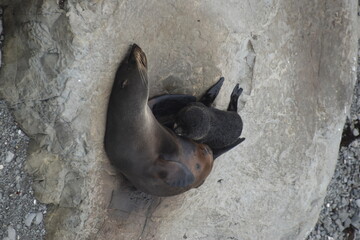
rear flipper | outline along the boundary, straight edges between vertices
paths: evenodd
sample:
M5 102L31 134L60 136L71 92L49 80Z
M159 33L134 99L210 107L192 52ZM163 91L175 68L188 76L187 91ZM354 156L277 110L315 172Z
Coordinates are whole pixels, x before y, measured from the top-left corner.
M148 105L152 111L155 117L162 125L172 128L174 123L175 116L179 111L190 103L196 102L196 97L190 95L180 94L167 94L152 98L148 101ZM222 86L224 81L224 77L221 77L216 84L209 88L206 92L201 98L199 102L203 103L206 106L210 107L213 102L217 96Z
M163 95L153 98L148 101L148 105L155 117L159 122L161 124L167 127L172 128L175 122L175 116L179 111L190 103L196 102L196 97L190 95L180 94L176 94L172 95L168 93L167 95Z
M237 112L237 110L238 100L240 96L243 91L243 89L239 87L239 84L237 84L234 88L230 98L230 103L229 101L228 109L226 110L231 111Z
M204 104L205 106L210 107L212 103L213 103L219 92L222 86L224 81L224 77L221 77L218 81L218 82L213 85L213 86L209 88L201 98L199 101L200 102Z
M214 160L220 156L221 155L225 153L233 148L245 140L245 138L238 138L235 142L223 148L219 149L212 149L213 153L213 156Z

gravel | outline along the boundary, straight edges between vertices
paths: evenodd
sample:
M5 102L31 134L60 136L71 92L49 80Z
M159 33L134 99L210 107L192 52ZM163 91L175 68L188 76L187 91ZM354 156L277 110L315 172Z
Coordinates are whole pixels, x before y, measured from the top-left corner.
M19 239L43 239L45 232L43 218L46 213L46 206L38 203L34 197L31 186L32 180L23 169L24 164L26 157L26 151L29 139L18 127L8 109L4 101L0 101L0 190L0 240Z
M2 64L2 56L1 51L4 38L3 31L2 17L3 15L3 10L0 6L0 68Z

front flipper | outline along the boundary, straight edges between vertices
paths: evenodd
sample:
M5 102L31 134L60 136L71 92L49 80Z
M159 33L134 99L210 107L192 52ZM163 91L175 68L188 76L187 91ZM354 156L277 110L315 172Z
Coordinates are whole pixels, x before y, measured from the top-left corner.
M228 109L226 110L230 111L234 111L237 112L237 110L238 100L240 96L243 91L243 89L239 87L239 84L237 84L234 88L230 98L230 103L229 101Z
M222 86L224 81L224 77L221 77L218 81L218 82L208 89L205 93L201 98L199 101L200 102L204 104L205 106L210 107L212 103L213 103L219 92Z
M235 142L223 148L219 149L212 149L213 151L213 156L214 160L217 158L221 155L230 150L245 140L245 138L238 138Z
M152 111L155 117L162 125L172 128L175 121L175 115L183 108L190 103L196 102L196 97L190 95L180 94L176 94L172 95L168 93L167 95L163 95L153 98L148 101L148 105Z
M179 162L162 160L163 159L157 161L156 167L156 171L159 178L163 180L166 184L172 187L186 187L192 184L195 180L195 178L191 171L183 164Z

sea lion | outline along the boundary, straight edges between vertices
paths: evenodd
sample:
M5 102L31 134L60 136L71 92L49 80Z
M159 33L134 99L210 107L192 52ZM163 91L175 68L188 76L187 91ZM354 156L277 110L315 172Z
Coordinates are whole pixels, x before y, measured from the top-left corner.
M212 107L210 102L207 107L203 102L190 103L177 114L175 118L174 130L177 135L190 138L198 142L207 144L215 152L230 146L234 147L246 139L239 138L242 132L243 124L241 117L237 112L237 107L238 99L242 92L242 88L237 84L233 90L228 107L227 111L223 111Z
M164 95L153 98L148 103L156 118L164 125L172 129L178 135L185 136L201 143L208 145L213 150L214 159L236 146L246 139L240 137L243 126L242 120L237 111L238 100L243 90L238 83L232 91L227 111L219 110L211 107L223 84L225 78L221 77L218 82L208 89L197 103L195 97L188 95Z
M182 193L192 188L200 186L209 174L213 165L213 157L211 149L207 145L197 143L192 140L178 136L161 125L156 119L147 104L149 93L149 85L147 71L147 57L138 45L134 44L128 57L122 62L117 70L109 101L104 142L105 150L110 161L135 187L144 192L158 196L170 196Z

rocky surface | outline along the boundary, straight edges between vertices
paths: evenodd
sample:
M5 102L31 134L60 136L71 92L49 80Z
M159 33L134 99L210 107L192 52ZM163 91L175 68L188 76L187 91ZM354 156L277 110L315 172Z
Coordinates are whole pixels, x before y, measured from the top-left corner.
M318 221L314 229L306 240L336 239L337 240L360 240L360 150L360 137L359 133L360 127L360 69L358 64L357 83L354 90L353 102L350 111L350 117L348 118L343 132L338 159L334 175L328 187L327 192ZM358 57L358 63L360 63L359 55Z
M4 38L3 29L2 19L3 17L3 10L0 6L0 68L2 64L2 47Z
M329 182L334 169L342 130L355 76L355 54L356 38L354 28L356 4L351 2L330 2L323 0L294 3L283 1L250 1L246 4L195 1L191 3L160 1L147 2L139 1L62 1L40 1L23 2L15 0L3 3L8 7L4 13L7 32L4 47L6 53L0 79L0 97L6 98L14 112L15 118L32 139L26 169L36 178L33 185L36 197L42 202L52 204L46 216L47 238L52 239L131 239L187 239L303 239L316 221ZM134 191L123 183L108 163L102 145L107 100L117 65L133 42L138 43L148 55L151 95L162 93L186 93L199 95L222 75L227 79L216 103L219 108L225 108L232 88L238 81L244 89L241 113L244 120L244 135L247 139L243 145L225 155L216 162L214 171L202 187L172 198L156 198ZM37 216L27 215L28 221Z

